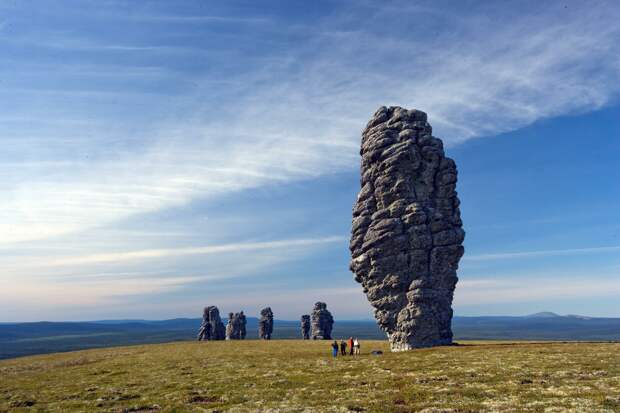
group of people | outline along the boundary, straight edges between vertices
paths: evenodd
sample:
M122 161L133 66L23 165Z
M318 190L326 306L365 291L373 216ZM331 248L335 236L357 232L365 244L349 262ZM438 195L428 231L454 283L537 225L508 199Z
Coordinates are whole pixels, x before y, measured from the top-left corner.
M339 351L342 356L346 356L348 351L349 355L360 355L360 341L356 338L350 337L347 341L343 340L340 341L340 345L336 340L331 344L332 350L332 354L334 358L338 356Z

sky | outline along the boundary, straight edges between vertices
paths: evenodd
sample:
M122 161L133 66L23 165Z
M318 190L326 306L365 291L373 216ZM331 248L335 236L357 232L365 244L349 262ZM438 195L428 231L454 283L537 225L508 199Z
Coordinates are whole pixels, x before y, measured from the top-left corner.
M435 136L441 138L459 170L458 190L466 235L454 305L456 315L521 315L539 311L620 317L620 41L620 8L615 1L484 2L398 1L260 1L0 0L0 192L0 322L12 321L200 317L203 305L218 305L222 312L243 310L250 316L269 304L278 319L295 319L311 310L314 301L326 301L336 319L371 319L371 308L348 268L351 209L359 187L359 133L380 105L397 105L427 111Z

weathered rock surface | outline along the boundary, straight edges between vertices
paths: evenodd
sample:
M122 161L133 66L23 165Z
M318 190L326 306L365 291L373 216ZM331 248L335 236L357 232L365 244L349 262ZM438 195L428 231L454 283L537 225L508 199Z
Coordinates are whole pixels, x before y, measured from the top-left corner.
M330 340L334 320L331 314L327 309L326 303L320 302L316 302L313 309L311 316L312 338L313 340L320 339Z
M302 339L306 340L310 339L311 319L310 315L302 315L301 318L301 331Z
M259 338L267 340L271 339L271 336L273 332L273 313L270 307L265 307L267 308L262 309L260 313L260 317L259 321L258 330Z
M453 314L451 306L457 279L456 270L464 251L462 244L464 237L456 189L457 171L454 160L445 157L442 141L432 136L432 131L424 112L396 107L381 107L367 125L362 135L361 154L361 189L353 209L352 233L350 247L352 258L350 267L375 311L375 316L379 325L387 334L394 352L416 348L450 344L452 340L451 322Z
M202 322L199 330L198 337L198 341L219 340L225 340L225 328L220 316L218 308L215 306L209 306L204 308Z
M242 311L238 313L234 313L230 312L228 322L226 328L226 340L236 340L245 339L246 333L246 326L247 322L246 317Z
M244 314L242 310L239 314L239 321L240 325L239 334L240 339L244 339L246 338L247 330L246 331L247 321L246 317Z

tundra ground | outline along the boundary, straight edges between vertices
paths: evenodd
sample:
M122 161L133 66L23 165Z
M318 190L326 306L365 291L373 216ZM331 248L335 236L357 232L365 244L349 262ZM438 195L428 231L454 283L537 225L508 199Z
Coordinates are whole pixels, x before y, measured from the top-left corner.
M287 340L261 341L248 340L232 342L187 342L102 349L19 358L0 361L0 412L74 412L258 412L461 412L620 412L620 343L544 343L464 342L457 346L426 349L402 353L390 353L386 341L362 341L362 356L330 358L330 342ZM375 356L368 353L375 349L384 351L383 355Z

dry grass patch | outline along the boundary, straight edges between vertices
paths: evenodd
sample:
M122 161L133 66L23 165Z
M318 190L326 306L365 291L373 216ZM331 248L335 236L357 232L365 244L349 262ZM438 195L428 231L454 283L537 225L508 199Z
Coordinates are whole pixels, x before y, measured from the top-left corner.
M187 342L95 350L28 357L0 362L0 412L42 411L57 412L85 411L92 412L371 412L578 412L620 412L620 343L525 343L471 342L461 346L427 349L403 353L389 353L387 342L363 342L366 353L359 357L330 358L329 342L282 340L196 343ZM384 355L374 356L367 353L372 349L384 350Z

